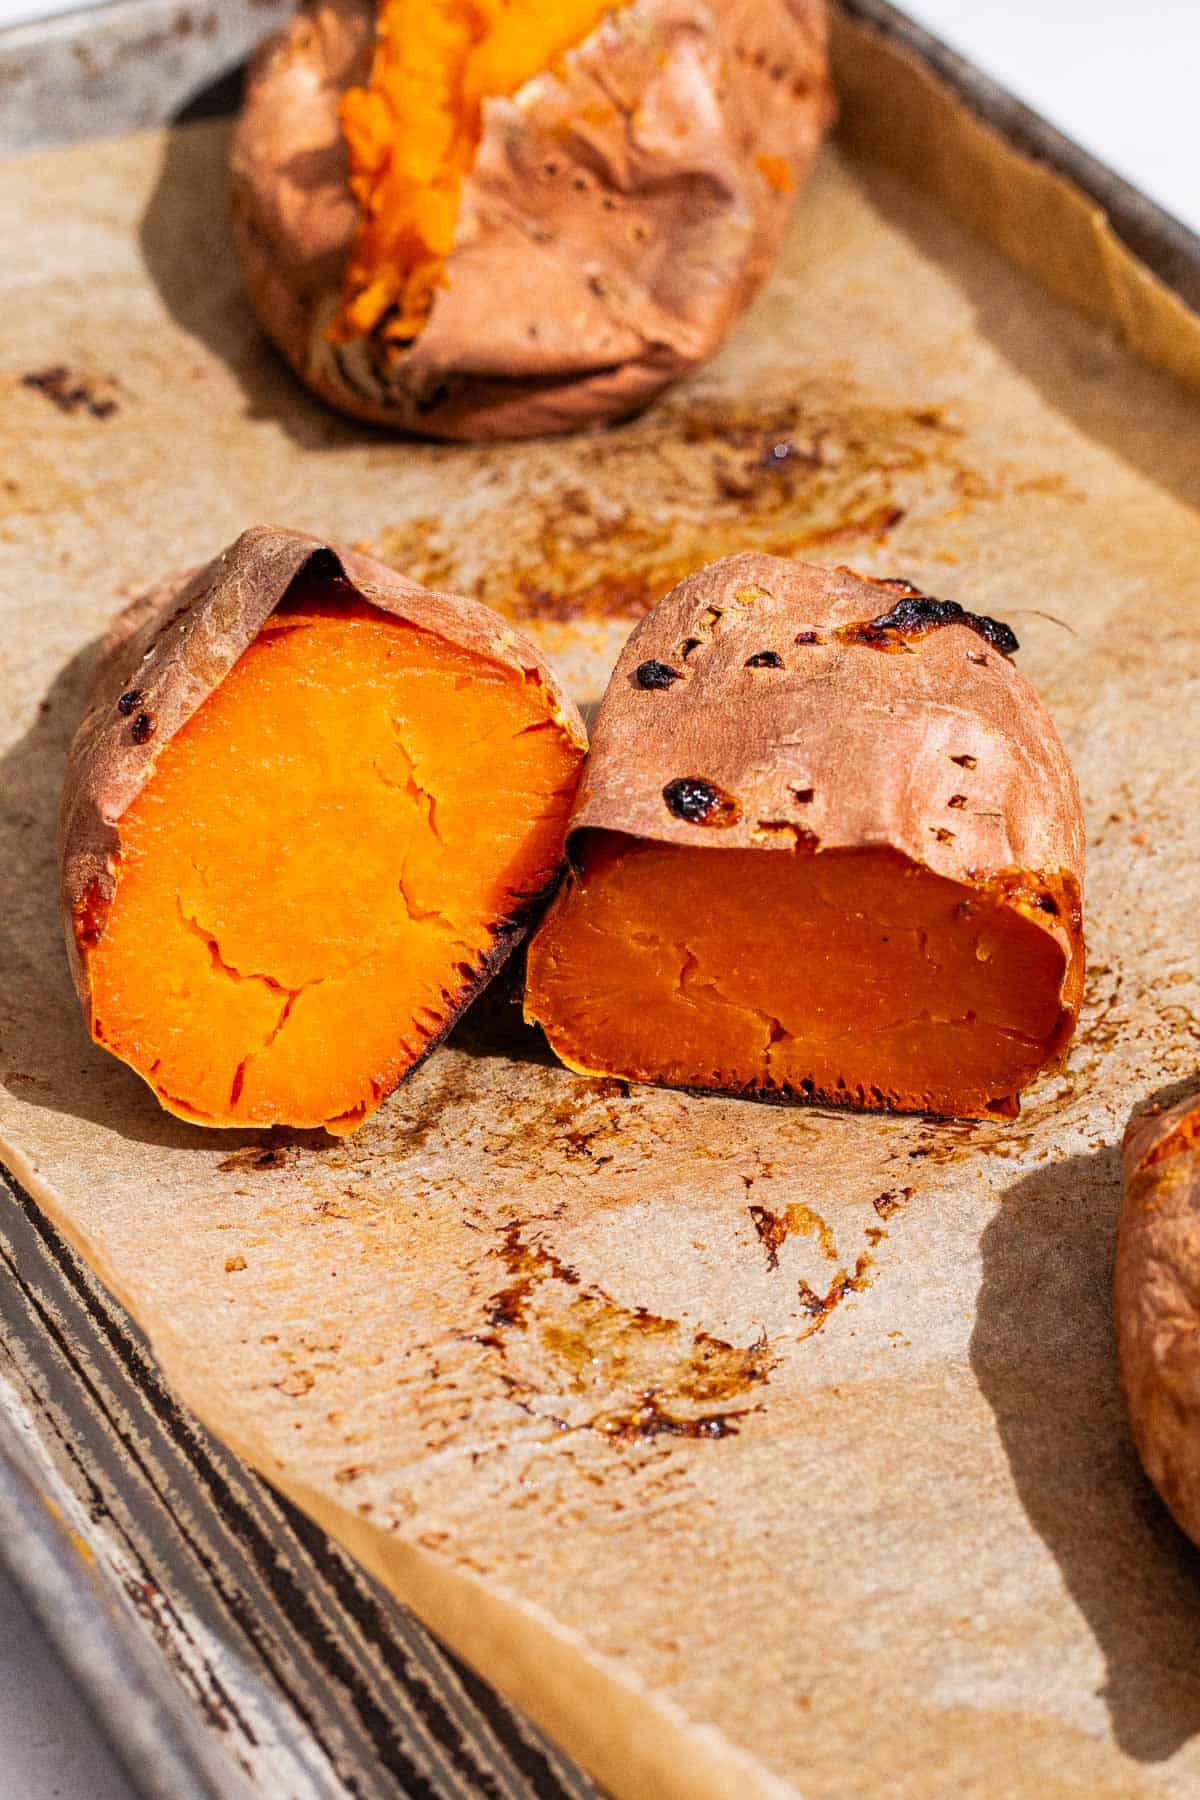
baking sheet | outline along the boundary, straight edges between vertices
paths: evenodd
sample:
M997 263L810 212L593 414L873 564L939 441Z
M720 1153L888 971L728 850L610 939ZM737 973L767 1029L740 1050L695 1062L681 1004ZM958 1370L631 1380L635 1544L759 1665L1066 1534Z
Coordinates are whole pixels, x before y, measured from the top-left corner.
M178 1392L620 1792L1182 1792L1196 1783L1196 1564L1140 1480L1120 1422L1106 1305L1120 1125L1134 1101L1192 1072L1199 1057L1194 871L1184 823L1197 750L1197 409L876 169L831 155L801 206L783 270L717 364L644 420L602 439L485 453L393 444L324 415L264 353L238 293L218 208L224 130L208 126L32 160L6 192L5 476L3 661L14 708L4 766L3 1137L7 1158L144 1326ZM750 543L896 573L1011 620L1078 764L1092 831L1091 984L1084 1026L1065 1073L1036 1091L1017 1126L966 1128L788 1112L589 1084L547 1065L498 1000L355 1140L334 1146L284 1135L218 1143L161 1118L134 1079L83 1043L61 967L46 833L93 636L116 599L267 516L360 539L413 570L478 588L534 629L586 701L646 596L692 559Z

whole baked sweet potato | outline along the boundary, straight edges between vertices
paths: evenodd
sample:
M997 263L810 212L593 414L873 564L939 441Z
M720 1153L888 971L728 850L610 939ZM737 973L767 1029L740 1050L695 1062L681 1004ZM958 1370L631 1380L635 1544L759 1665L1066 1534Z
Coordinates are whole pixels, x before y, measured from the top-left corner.
M1168 1109L1153 1105L1134 1115L1126 1130L1123 1149L1123 1186L1114 1289L1121 1381L1132 1435L1146 1472L1184 1532L1200 1544L1200 1088Z
M758 554L737 554L683 581L635 630L602 701L568 839L569 874L528 950L526 1010L574 1069L701 1090L972 1117L1013 1116L1021 1088L1065 1046L1076 1021L1084 969L1081 906L1085 838L1074 774L1049 716L1010 658L1018 645L1009 627L898 582L880 583Z
M232 151L235 232L250 296L266 329L301 378L333 406L366 420L452 439L560 432L625 416L714 350L769 271L789 214L792 191L808 170L832 115L823 0L311 0L255 59Z
M578 714L535 649L480 604L427 590L376 563L293 530L253 529L199 572L164 584L117 620L68 761L59 823L62 899L71 969L93 1038L140 1073L169 1111L200 1124L250 1127L278 1123L352 1131L429 1051L522 938L531 910L556 879L586 740Z

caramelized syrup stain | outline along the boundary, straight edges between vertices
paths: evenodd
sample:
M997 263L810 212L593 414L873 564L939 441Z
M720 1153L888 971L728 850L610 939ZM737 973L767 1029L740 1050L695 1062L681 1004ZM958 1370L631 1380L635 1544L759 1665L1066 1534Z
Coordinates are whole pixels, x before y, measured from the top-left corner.
M824 1255L831 1261L837 1261L837 1253L832 1234L827 1224L807 1206L802 1203L794 1203L777 1215L761 1205L751 1205L748 1210L758 1237L766 1253L768 1271L776 1271L779 1266L778 1248L791 1236L798 1233L814 1237Z
M419 517L383 533L372 553L424 583L468 593L516 619L554 621L637 619L688 573L718 558L747 548L792 557L846 543L869 549L909 516L925 523L954 515L1000 490L964 457L961 431L936 408L904 408L807 392L741 407L698 401L661 405L639 423L570 446L568 474L546 478L531 470L520 509L509 504L479 511L467 533L448 534L437 516ZM471 547L487 544L486 559Z
M626 1444L665 1436L718 1439L735 1433L738 1420L758 1407L729 1405L765 1383L777 1359L765 1335L743 1347L640 1307L625 1307L598 1287L581 1285L579 1272L544 1245L527 1240L522 1222L512 1221L493 1252L511 1279L485 1302L486 1331L475 1335L476 1342L500 1353L508 1365L501 1375L511 1400L526 1410L539 1393L539 1384L518 1374L513 1333L534 1338L541 1362L556 1372L555 1390L602 1403L578 1425L557 1421L560 1429L590 1429L608 1440ZM536 1314L532 1305L534 1294L542 1289Z

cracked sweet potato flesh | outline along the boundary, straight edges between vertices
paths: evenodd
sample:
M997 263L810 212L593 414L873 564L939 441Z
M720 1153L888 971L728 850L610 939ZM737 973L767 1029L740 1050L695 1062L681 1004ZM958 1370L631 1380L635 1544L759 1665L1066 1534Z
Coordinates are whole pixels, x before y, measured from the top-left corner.
M540 683L363 602L325 599L312 581L272 615L226 676L159 754L152 776L121 818L116 894L87 960L93 1036L143 1075L170 1111L205 1124L356 1127L438 1037L483 973L507 922L554 877L581 753L556 720Z
M1013 1115L1019 1090L1057 1048L1070 1022L1059 1001L1065 961L1061 945L998 896L965 887L882 847L829 851L702 848L637 840L619 833L582 833L572 875L529 951L527 1005L563 1061L579 1071L678 1086L972 1117Z
M341 332L346 336L366 334L381 326L383 339L404 346L424 327L454 242L463 182L473 166L482 134L482 107L487 98L510 96L592 31L614 0L556 0L548 6L529 0L382 0L369 84L346 91L339 112L350 158L350 180L361 220L346 272Z

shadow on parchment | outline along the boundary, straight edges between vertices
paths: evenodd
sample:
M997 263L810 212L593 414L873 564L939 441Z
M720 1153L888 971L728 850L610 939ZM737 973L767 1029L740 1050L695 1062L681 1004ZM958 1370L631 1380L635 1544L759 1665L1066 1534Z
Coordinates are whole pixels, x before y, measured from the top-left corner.
M1119 1147L1043 1166L1008 1191L981 1239L983 1273L969 1355L974 1374L993 1411L1021 1503L1057 1562L1071 1598L1084 1617L1107 1663L1102 1693L1120 1749L1140 1762L1162 1762L1200 1731L1200 1554L1175 1526L1141 1469L1127 1430L1118 1384L1111 1284L1121 1186ZM1157 1095L1168 1104L1193 1081Z
M925 258L942 267L970 302L975 327L1009 365L1034 386L1050 406L1094 442L1182 502L1200 510L1200 457L1196 455L1197 397L1110 342L1103 329L1045 293L1034 281L892 173L856 156L851 165L856 181L887 227L901 231Z
M231 232L228 156L233 114L240 97L241 69L220 76L184 106L171 123L179 125L223 119L225 124L203 131L171 131L164 135L161 166L140 224L139 239L147 272L177 325L213 353L235 375L245 398L247 419L275 421L302 449L319 452L366 440L387 443L388 435L367 424L351 421L320 403L292 373L262 331L246 297Z

